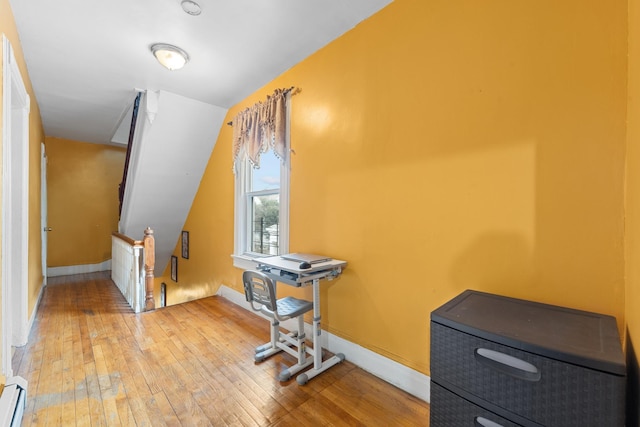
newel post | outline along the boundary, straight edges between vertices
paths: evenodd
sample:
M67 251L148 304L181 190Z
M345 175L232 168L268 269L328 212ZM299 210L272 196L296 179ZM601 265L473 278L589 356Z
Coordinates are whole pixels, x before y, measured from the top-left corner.
M155 256L155 243L153 235L153 230L149 227L147 227L144 232L144 240L143 238L144 251L145 287L146 292L144 310L147 311L155 309L154 290L154 278Z

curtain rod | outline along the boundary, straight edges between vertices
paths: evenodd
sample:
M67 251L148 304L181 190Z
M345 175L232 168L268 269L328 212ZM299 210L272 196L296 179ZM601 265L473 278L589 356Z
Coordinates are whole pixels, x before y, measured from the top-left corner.
M290 88L284 90L285 93L289 93L295 89L297 90L291 94L293 95L299 91L299 87L298 90L295 86L291 86ZM233 121L230 121L226 123L228 124L226 125L233 126Z

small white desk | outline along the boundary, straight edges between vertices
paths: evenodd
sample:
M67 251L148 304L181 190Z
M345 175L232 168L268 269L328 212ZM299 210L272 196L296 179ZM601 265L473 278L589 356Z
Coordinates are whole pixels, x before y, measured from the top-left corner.
M297 376L298 384L304 384L309 380L344 360L344 355L339 353L326 360L322 360L320 295L319 284L322 279L331 280L339 276L346 265L346 261L334 260L311 264L311 268L305 269L300 268L300 262L284 259L280 256L271 256L254 260L258 263L258 269L275 281L297 287L312 285L313 289L313 348L310 352L314 359L314 367Z

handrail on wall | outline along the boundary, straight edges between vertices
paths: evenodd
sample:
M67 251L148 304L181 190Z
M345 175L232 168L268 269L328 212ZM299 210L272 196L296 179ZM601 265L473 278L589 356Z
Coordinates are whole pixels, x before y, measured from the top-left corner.
M155 248L155 244L152 229L148 227L145 231L143 240L136 240L117 232L112 232L112 279L130 305L136 313L155 309L154 288Z
M126 154L122 180L119 186L119 215L121 215L123 206L125 189L129 166L132 147L135 131L136 125L139 106L142 92L138 92L138 93L135 99L132 113L132 117L129 134Z

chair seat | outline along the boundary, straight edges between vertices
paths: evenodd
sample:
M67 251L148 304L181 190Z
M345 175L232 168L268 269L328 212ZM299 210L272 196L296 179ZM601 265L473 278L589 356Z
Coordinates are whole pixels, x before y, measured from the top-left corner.
M313 309L313 302L299 299L289 296L278 300L277 301L277 309L279 317L283 319L286 318L294 318L303 314ZM268 316L273 317L273 312L265 307L263 306L261 311Z

